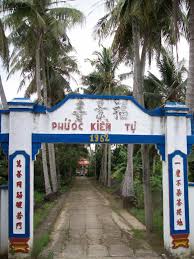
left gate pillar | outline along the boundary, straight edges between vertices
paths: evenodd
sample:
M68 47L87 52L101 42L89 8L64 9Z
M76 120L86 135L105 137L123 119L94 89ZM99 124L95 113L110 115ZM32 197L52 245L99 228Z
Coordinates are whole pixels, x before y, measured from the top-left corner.
M17 98L9 103L10 112L9 119L9 195L9 258L11 258L13 253L13 258L21 258L30 253L33 242L33 207L34 185L34 166L32 158L32 141L33 119L33 110L34 104L29 99L23 98Z

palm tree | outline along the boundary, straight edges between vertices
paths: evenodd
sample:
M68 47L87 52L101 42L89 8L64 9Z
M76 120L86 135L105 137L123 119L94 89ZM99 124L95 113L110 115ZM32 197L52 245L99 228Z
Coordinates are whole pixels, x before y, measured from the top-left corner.
M12 56L12 62L13 68L11 72L15 72L15 70L23 68L23 72L28 73L27 77L36 83L38 102L44 102L44 106L48 104L47 95L47 90L46 69L48 66L55 67L50 65L50 63L55 62L58 56L58 63L62 63L54 70L57 71L62 70L61 74L63 73L62 62L63 53L66 49L66 45L70 45L66 30L68 28L81 21L83 17L82 13L75 9L68 7L58 7L56 4L62 1L56 1L54 2L50 0L40 1L35 0L31 1L26 0L24 1L5 1L2 2L3 8L6 12L5 15L4 22L12 31L10 37L15 47L14 53ZM49 182L46 154L46 147L43 143L43 164L45 179L45 183L48 183L48 186L45 186L47 194L51 193L51 188ZM54 159L50 159L51 169L51 176L53 191L57 191L57 185L56 168ZM51 143L49 149L50 158L54 158L54 149Z
M4 66L8 69L9 56L9 52L8 43L7 39L5 35L3 23L2 22L0 18L0 58L2 59L3 63ZM0 77L0 95L3 108L6 109L8 108L7 102L3 86L1 78L1 74Z
M91 64L95 70L87 76L83 76L83 84L89 87L84 91L90 94L100 94L104 95L106 94L110 95L117 94L122 94L127 91L126 86L122 85L116 78L116 72L118 68L119 64L117 57L113 54L110 48L103 47L101 52L96 52L93 54L97 57L93 60L89 60ZM103 148L104 150L104 155L102 159L102 167L100 179L103 183L108 185L108 187L111 187L111 145L105 144ZM108 161L108 166L106 165ZM108 167L108 172L106 171Z
M134 77L133 84L133 94L140 104L144 106L143 81L145 68L146 58L148 55L150 62L154 52L159 55L163 37L169 44L176 44L177 39L174 35L173 26L174 24L168 11L173 9L173 3L169 3L168 1L163 1L145 0L141 1L133 0L120 0L116 1L112 0L107 0L105 1L108 12L102 19L100 19L96 27L96 31L100 37L107 36L110 32L114 34L113 47L114 51L118 54L121 60L130 61L133 63L133 73ZM152 209L149 164L148 148L146 145L142 145L142 156L143 172L145 215L145 220L148 231L152 230ZM129 169L134 169L129 164L132 164L133 147L128 147L128 165L125 179L132 181L133 177L133 171L129 172ZM183 15L180 9L178 9L177 17L178 25L183 19ZM123 186L132 187L134 185L125 185Z
M185 102L186 88L187 80L185 77L187 71L184 65L184 60L175 63L175 59L172 54L168 50L162 49L162 54L157 61L157 65L159 70L161 79L154 75L155 74L150 73L145 77L144 82L144 95L146 108L152 109L157 107L168 101L181 102Z
M189 58L189 68L188 81L186 93L186 103L189 108L194 112L194 73L194 1L190 0L188 3L190 8L189 17L189 39L190 43Z

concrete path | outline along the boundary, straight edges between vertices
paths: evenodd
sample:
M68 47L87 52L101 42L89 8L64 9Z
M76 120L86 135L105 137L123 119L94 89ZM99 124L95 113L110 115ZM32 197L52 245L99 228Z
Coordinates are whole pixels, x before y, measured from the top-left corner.
M139 245L134 245L133 239L130 233L130 227L117 216L115 212L113 212L108 201L103 196L89 181L86 177L82 177L77 178L73 187L68 196L68 202L64 203L64 208L56 221L54 229L51 235L51 241L46 249L42 252L42 257L46 258L67 259L105 259L112 258L116 259L139 258L145 258L149 259L160 258L156 253L152 251L149 245L145 242Z

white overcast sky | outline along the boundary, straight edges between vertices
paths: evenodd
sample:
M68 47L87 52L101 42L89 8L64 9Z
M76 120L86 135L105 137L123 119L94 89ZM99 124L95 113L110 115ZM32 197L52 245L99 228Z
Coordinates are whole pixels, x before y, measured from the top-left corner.
M75 56L77 57L79 68L82 74L86 75L93 70L91 66L90 66L89 62L85 62L87 58L92 58L93 51L99 50L98 40L94 40L93 33L94 27L100 17L101 18L105 13L103 4L103 0L75 0L70 4L83 12L86 18L85 22L82 26L78 26L72 30L69 34L72 44L76 50ZM21 79L19 73L14 75L8 80L6 80L7 76L6 72L5 72L0 65L0 74L2 75L2 79L5 91L8 101L16 97L22 97L24 94L24 89L18 93L17 92L18 87ZM183 57L186 61L186 64L188 64L188 56L189 48L187 43L185 40L181 40L181 42L179 45L179 55L180 61ZM74 89L81 86L81 82L78 76L76 76L77 84L73 81L71 81L72 87ZM130 67L121 66L119 73L129 72L131 70ZM153 64L150 70L154 73L158 73L153 61ZM103 42L104 47L109 47L110 43L110 39ZM131 80L127 80L126 83L131 84ZM150 69L147 66L146 70Z

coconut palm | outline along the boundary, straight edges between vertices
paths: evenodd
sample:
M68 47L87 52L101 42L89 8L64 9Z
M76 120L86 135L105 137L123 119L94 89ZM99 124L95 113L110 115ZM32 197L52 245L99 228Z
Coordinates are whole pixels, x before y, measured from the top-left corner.
M165 38L166 42L171 44L175 44L178 38L175 35L173 28L174 24L170 15L169 14L169 10L173 10L173 3L166 1L142 0L144 1L129 0L107 0L105 2L108 12L102 19L100 19L96 27L97 34L101 37L106 36L110 33L114 33L113 48L115 52L119 55L120 59L133 63L133 73L134 77L133 84L133 94L140 104L144 106L143 81L145 68L146 58L148 55L150 62L154 52L158 54L160 53L162 38ZM148 147L143 144L142 149L143 179L144 185L145 218L147 230L152 230L152 215L150 178ZM129 166L132 162L133 147L132 146L128 148L128 164L124 180L130 181L132 182L133 176L133 172L128 170L133 168ZM179 8L176 16L177 20L177 26L183 20L184 16ZM124 189L123 193L127 192L127 188L129 187L133 188L133 185L126 184L124 181Z
M158 58L157 64L160 74L160 79L152 73L150 73L145 77L144 82L144 90L145 104L147 108L155 108L159 106L168 101L181 102L185 102L186 87L187 81L186 77L187 71L184 65L184 60L175 63L175 59L172 54L167 50L163 49L161 55L159 60Z
M6 38L3 24L0 18L0 58L2 59L4 67L6 67L8 70L9 56L9 51L7 38ZM1 74L0 76L0 95L3 108L6 109L8 108L7 103L7 102L3 86L1 78Z
M12 31L10 38L15 47L12 57L12 65L13 67L11 72L15 72L19 68L23 68L23 72L27 72L27 78L36 83L38 102L43 102L46 106L48 103L47 82L49 78L47 77L46 70L47 67L54 67L49 64L55 61L54 54L58 59L58 63L61 63L55 71L57 72L62 69L61 75L63 71L62 66L63 51L65 54L66 45L70 45L66 30L83 19L83 15L77 10L67 6L63 7L59 7L57 4L61 2L64 6L64 1L56 1L54 2L50 0L40 1L35 0L31 1L30 0L18 1L5 1L1 2L1 6L5 12L4 18L4 22ZM46 151L45 145L43 143L43 165L45 178L47 178L44 183L48 183L48 186L45 186L47 195L51 192L51 188L49 185L49 181L47 166ZM57 180L55 163L52 158L50 161L51 165L51 176L53 191L57 191ZM49 145L49 151L50 157L54 157L54 149L51 143Z
M91 94L113 95L118 94L122 94L127 92L126 86L122 85L120 81L116 79L116 72L118 68L119 64L117 57L113 54L111 49L103 47L101 52L96 52L93 54L97 57L93 60L89 60L91 64L94 68L94 71L88 75L83 77L83 84L89 87L84 92ZM104 155L102 159L102 168L101 173L100 180L109 187L111 186L111 145L104 144L103 147L104 151ZM106 157L108 153L108 158ZM107 168L109 169L107 173ZM108 162L108 166L107 165Z

